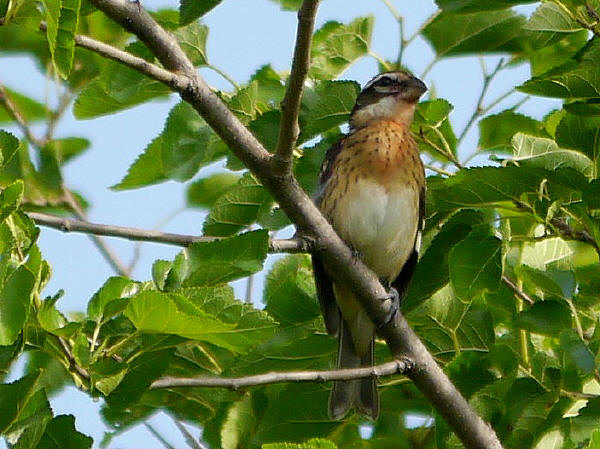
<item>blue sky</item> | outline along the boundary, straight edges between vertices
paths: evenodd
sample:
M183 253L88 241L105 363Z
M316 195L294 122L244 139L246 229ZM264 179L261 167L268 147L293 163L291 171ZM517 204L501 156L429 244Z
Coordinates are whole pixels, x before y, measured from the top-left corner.
M170 182L147 188L123 192L113 192L108 188L122 179L128 167L162 128L168 111L178 100L174 95L170 100L150 103L118 114L87 121L78 121L69 113L59 125L57 136L86 136L92 143L92 149L68 165L65 171L65 180L69 187L82 193L93 204L88 214L91 221L152 229L184 207L184 189L181 184ZM281 11L276 3L268 0L225 0L205 17L204 22L209 25L208 54L210 62L242 84L263 64L270 63L279 71L289 70L296 26L296 14ZM52 295L59 289L65 289L65 295L58 303L63 312L83 311L90 297L113 272L86 236L43 229L40 244L44 256L52 265L53 277L44 294ZM477 57L454 59L437 64L424 80L438 96L448 99L455 107L451 120L458 135L471 114L482 84L480 63ZM374 52L393 60L398 50L399 33L397 24L381 0L323 0L318 16L317 27L329 20L348 22L357 17L371 14L376 17L372 46ZM41 101L48 96L52 98L56 90L26 57L0 55L0 81L9 87L32 96ZM99 417L100 402L95 402L72 387L51 400L55 414L67 413L76 414L78 429L94 438L96 448L106 430ZM433 0L414 2L390 0L404 17L406 34L410 36L436 9ZM139 280L149 280L152 261L158 258L170 259L178 252L177 248L160 245L143 245L132 277ZM162 446L142 425L115 437L109 448L157 448ZM186 211L177 215L159 228L166 231L193 234L200 234L203 216L201 212ZM419 75L434 57L433 52L423 40L417 39L405 52L405 65ZM511 70L490 88L488 99L493 99L529 77L528 68L522 66ZM377 63L368 56L350 68L341 78L358 80L362 85L377 73ZM170 419L161 413L150 421L175 447L183 447L185 443ZM540 119L556 102L535 99L519 110ZM127 264L133 258L135 244L111 238L108 243ZM231 86L213 71L201 70L208 82L218 89L230 90ZM142 4L149 9L179 6L175 0L144 0ZM465 148L475 148L477 135L475 126L465 141ZM254 300L261 299L262 280L254 284ZM244 295L245 283L237 282L238 297ZM490 71L497 61L496 57L485 60ZM518 97L499 106L513 104Z

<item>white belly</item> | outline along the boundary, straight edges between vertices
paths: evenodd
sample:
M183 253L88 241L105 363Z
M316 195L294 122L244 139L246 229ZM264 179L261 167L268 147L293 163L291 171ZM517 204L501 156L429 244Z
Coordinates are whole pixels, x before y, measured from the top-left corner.
M382 186L369 180L362 179L349 187L347 194L343 196L332 218L333 225L342 238L361 254L363 260L378 276L391 282L397 276L413 250L418 222L418 192L405 185L397 185L389 191Z

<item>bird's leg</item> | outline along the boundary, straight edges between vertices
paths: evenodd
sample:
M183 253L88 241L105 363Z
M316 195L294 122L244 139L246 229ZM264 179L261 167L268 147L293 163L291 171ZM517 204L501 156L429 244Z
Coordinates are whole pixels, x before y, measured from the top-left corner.
M395 317L400 308L400 297L398 291L394 287L390 286L388 290L387 295L380 299L387 305L387 310L386 314L382 319L375 323L378 328L382 328L391 322ZM383 285L387 285L387 282L382 282Z

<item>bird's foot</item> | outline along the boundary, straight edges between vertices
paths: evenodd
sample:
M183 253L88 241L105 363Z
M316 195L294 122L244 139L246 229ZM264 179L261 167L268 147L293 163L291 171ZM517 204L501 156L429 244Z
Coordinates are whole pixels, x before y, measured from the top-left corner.
M393 321L400 308L400 299L398 291L394 287L390 287L387 293L387 295L381 298L383 303L387 310L385 315L382 320L378 323L376 323L378 328L381 328L387 325L392 321Z

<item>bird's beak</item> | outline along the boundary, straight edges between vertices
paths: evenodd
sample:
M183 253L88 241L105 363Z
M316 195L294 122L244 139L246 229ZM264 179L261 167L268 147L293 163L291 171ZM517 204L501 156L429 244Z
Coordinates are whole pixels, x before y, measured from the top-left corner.
M413 77L408 80L408 84L405 92L405 96L408 100L413 101L417 101L427 90L427 86L419 78Z

